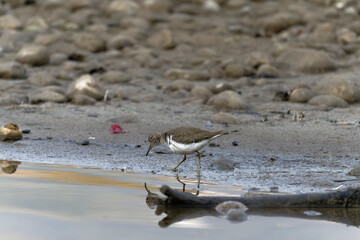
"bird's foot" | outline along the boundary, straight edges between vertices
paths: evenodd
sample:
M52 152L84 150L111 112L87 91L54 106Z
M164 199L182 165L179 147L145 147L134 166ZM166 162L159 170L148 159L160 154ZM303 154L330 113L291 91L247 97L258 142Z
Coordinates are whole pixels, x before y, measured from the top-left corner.
M173 168L168 169L168 171L171 171L176 172L177 171L177 167L173 167Z

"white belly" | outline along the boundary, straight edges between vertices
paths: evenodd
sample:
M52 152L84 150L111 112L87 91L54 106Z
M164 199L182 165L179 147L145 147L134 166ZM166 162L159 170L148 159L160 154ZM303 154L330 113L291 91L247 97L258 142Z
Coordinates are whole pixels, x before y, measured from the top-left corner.
M191 154L197 151L198 151L207 145L211 140L212 139L207 139L203 141L195 143L185 144L180 143L176 142L170 138L168 141L168 145L171 150L175 153L182 154Z

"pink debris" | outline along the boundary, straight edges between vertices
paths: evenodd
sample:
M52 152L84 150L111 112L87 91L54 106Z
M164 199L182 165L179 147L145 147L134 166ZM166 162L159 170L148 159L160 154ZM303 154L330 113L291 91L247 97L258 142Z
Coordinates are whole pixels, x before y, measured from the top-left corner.
M121 133L129 133L129 131L122 130L124 129L122 128L121 127L121 126L117 124L113 124L112 126L111 124L112 130L110 130L110 133L114 134Z

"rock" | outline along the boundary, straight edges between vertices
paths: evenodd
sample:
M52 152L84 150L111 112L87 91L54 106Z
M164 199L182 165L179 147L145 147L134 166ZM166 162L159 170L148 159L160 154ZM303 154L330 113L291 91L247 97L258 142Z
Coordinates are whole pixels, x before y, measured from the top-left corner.
M130 47L134 45L134 41L130 38L122 34L116 36L111 38L107 44L108 48L110 49L114 49L121 50L126 47Z
M229 63L225 68L225 75L230 78L239 78L244 76L249 75L249 72L242 64L238 63Z
M99 101L103 99L105 94L105 91L99 82L90 75L84 75L79 78L71 83L68 87L66 95L69 100L73 100L74 96L80 93L87 96Z
M176 45L175 41L174 40L173 35L171 31L167 29L164 29L152 35L148 40L148 44L152 47L163 49L173 49Z
M0 63L0 78L9 79L18 79L25 78L25 74L26 72L24 66L16 62L6 62L4 63Z
M215 168L216 169L223 171L230 171L234 170L234 164L231 160L224 158L222 158L214 162L211 166Z
M210 79L210 75L208 73L200 71L194 70L176 69L170 69L165 73L165 77L173 80L182 79L194 81L206 81Z
M307 73L321 73L336 70L336 66L335 62L331 59L327 53L320 51L311 49L299 48L290 49L286 50L276 59L276 63L280 69L287 70L297 71Z
M191 82L187 80L179 79L174 81L167 86L165 87L164 91L166 92L170 92L179 90L192 91L190 90L194 87L194 83Z
M356 166L352 168L347 174L347 175L359 177L360 175L360 166Z
M62 53L55 53L50 56L49 64L51 65L55 65L54 66L60 65L68 59L68 56L66 54Z
M75 45L83 49L87 50L91 52L100 52L106 50L106 46L105 42L101 37L101 36L90 33L79 33L74 36L74 41Z
M360 34L360 20L357 20L349 24L349 29L353 31L358 35Z
M316 43L332 43L336 41L336 36L335 31L336 33L336 27L333 25L329 23L322 23L317 26L316 27L313 32L309 35L308 40L309 42Z
M296 88L290 93L289 100L290 102L305 103L307 102L315 96L314 92L310 89L306 88Z
M260 20L260 25L264 28L266 33L271 34L278 33L291 27L291 26L300 25L304 24L304 21L296 14L289 12L278 12L280 13L271 14L271 15Z
M16 56L16 60L21 63L27 64L35 66L39 66L47 64L49 61L49 55L47 50L45 47L38 45L32 45L28 46L22 47Z
M253 52L246 58L245 63L246 66L252 68L256 69L260 67L260 66L264 64L268 64L271 62L270 57L269 55L263 52Z
M76 94L72 97L71 102L72 103L76 105L94 105L96 102L96 100L83 94L79 93Z
M24 94L23 93L3 92L0 96L0 106L21 105L19 104L29 103L29 101L28 97Z
M69 10L73 12L82 9L87 8L91 6L91 2L88 0L65 0L64 3L65 7L69 9Z
M240 110L245 109L247 108L244 102L241 98L239 94L234 91L228 90L211 97L208 101L208 104L213 105L218 109L227 110Z
M227 215L230 210L234 210L235 209L240 211L243 213L245 213L248 209L243 203L235 201L226 201L217 205L215 208L217 212L223 215Z
M242 212L244 211L242 210L234 209L230 209L232 210L229 210L226 216L226 218L230 221L239 222L246 221L248 218L248 216Z
M211 92L215 94L228 90L234 90L233 86L230 84L226 82L221 82L223 83L215 83L217 84L212 83L208 85L208 87Z
M46 72L39 72L32 74L28 77L27 82L32 85L41 86L52 85L56 84L56 81L54 77L50 74Z
M171 7L171 1L165 0L144 0L144 6L146 9L151 11L155 13L166 13L170 11Z
M359 76L350 74L348 75L326 76L315 85L314 91L319 95L333 95L343 99L349 103L354 103L360 101L360 88L357 82Z
M263 64L257 69L256 74L257 76L261 78L275 78L280 76L279 72L277 68L269 64Z
M357 34L353 31L347 28L343 28L336 32L337 37L337 41L341 44L346 44L353 43L357 41Z
M191 96L198 99L202 99L204 104L206 101L207 103L208 99L212 96L212 94L208 88L201 86L195 86L191 91Z
M63 103L68 101L64 95L57 92L52 91L48 90L44 90L46 91L41 91L37 93L32 96L30 96L30 102L34 104L45 102L48 102Z
M31 17L33 18L28 19L25 25L25 30L30 31L46 31L49 27L48 25L42 17L38 16Z
M18 29L22 28L22 23L15 17L12 15L8 14L0 17L0 28L3 29Z
M130 76L120 71L107 71L101 76L100 81L102 82L111 83L109 84L122 83L129 82L131 78Z
M331 95L318 95L320 96L316 96L311 99L310 99L308 103L312 105L324 105L328 107L338 107L343 108L348 106L348 103L342 99L338 97Z
M205 11L210 12L219 12L221 9L220 5L214 0L205 0L203 3L202 7Z
M13 123L9 123L0 128L0 140L3 141L16 141L22 139L22 132L21 128L19 128L17 124Z
M128 0L113 0L109 5L108 10L109 12L114 13L119 13L124 15L131 16L136 15L139 10L140 6L134 1Z
M217 123L221 123L236 124L238 123L237 118L232 115L232 114L224 112L219 112L215 114L209 119L213 122Z

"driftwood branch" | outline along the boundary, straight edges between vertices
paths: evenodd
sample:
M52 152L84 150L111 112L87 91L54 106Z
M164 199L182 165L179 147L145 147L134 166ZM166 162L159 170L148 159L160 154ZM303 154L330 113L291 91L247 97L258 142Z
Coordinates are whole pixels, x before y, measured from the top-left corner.
M351 188L341 191L333 191L318 193L292 194L266 194L262 195L238 197L216 196L196 196L186 192L182 192L172 189L166 185L163 185L160 189L161 193L167 196L166 204L174 206L193 207L202 207L209 208L214 207L220 203L226 201L238 201L246 205L249 209L256 208L339 208L337 207L346 208L360 208L360 188Z
M248 207L247 215L277 216L286 217L292 217L304 219L323 220L335 222L358 227L360 226L360 188L349 188L343 191L335 191L320 193L292 194L266 194L262 195L238 197L204 196L198 196L188 193L174 190L164 184L159 190L168 197L163 199L158 195L149 191L145 186L148 194L146 201L149 207L153 209L156 208L155 214L160 216L163 212L168 215L159 222L160 227L167 227L174 223L188 219L192 219L204 216L211 216L220 217L221 215L215 210L215 206L220 203L226 201L240 201ZM315 211L318 215L305 214L310 211Z

